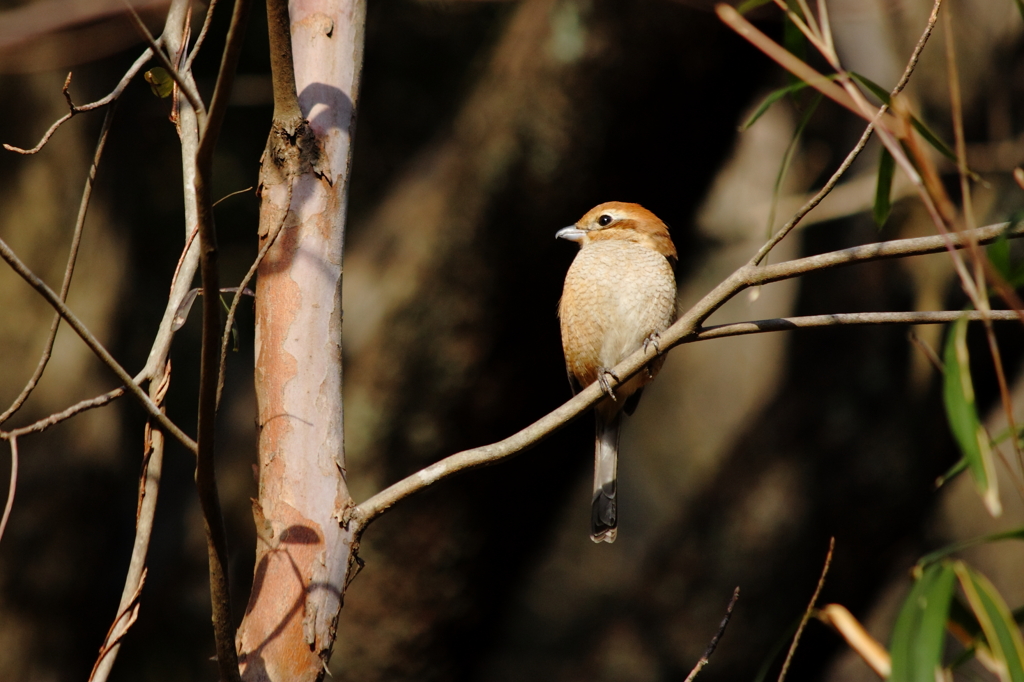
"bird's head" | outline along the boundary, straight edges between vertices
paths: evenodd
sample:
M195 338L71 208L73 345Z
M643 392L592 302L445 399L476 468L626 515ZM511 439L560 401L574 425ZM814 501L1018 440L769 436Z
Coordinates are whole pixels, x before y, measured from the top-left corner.
M574 225L561 229L556 233L556 237L578 242L582 248L591 243L603 240L621 240L636 243L651 249L663 255L674 263L677 258L677 252L665 223L651 212L638 204L621 202L608 202L599 205L589 211Z

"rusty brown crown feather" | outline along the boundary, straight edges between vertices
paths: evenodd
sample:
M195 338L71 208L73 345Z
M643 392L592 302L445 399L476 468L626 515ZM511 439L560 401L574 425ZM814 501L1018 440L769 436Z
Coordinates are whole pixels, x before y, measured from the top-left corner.
M641 244L648 247L675 262L678 257L676 249L665 223L653 213L639 204L623 202L606 202L591 209L576 223L576 227L588 233L581 243L609 239L619 239ZM604 225L599 224L604 215L612 220Z

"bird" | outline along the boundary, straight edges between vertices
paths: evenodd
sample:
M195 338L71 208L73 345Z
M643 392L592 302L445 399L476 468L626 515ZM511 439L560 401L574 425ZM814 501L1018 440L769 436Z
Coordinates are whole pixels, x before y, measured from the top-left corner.
M595 407L596 422L594 488L591 513L591 538L595 543L615 541L617 534L616 478L620 427L623 413L633 414L644 386L652 380L664 362L659 345L659 334L671 325L676 316L676 294L675 267L678 255L666 224L653 213L637 203L607 202L594 207L573 225L558 230L555 237L579 243L580 248L568 270L558 308L562 344L569 381L574 394L598 380L606 396ZM644 370L612 389L610 380L620 381L611 369L641 347L648 348L653 344L658 354Z

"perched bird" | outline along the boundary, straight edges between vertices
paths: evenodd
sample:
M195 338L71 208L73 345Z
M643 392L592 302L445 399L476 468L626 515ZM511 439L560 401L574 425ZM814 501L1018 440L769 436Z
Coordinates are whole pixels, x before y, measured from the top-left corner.
M677 253L665 224L648 210L635 203L608 202L591 209L576 224L559 230L555 237L578 242L581 248L567 272L559 308L562 344L570 383L574 393L598 380L607 395L596 407L595 466L591 537L594 542L614 542L617 531L616 490L617 455L622 411L632 415L644 385L651 381L663 363L663 356L655 359L642 371L612 391L608 378L619 380L610 369L641 347L658 343L660 333L675 320L676 290L674 271Z

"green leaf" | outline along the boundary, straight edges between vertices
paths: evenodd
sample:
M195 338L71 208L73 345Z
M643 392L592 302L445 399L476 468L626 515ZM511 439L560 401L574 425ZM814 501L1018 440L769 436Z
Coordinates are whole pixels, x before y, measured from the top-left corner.
M154 95L161 98L166 98L170 96L173 90L174 82L172 77L167 70L161 67L156 67L144 73L144 80L149 84Z
M937 478L935 485L936 488L941 487L957 476L968 468L968 461L962 457L954 465L941 476Z
M957 156L955 152L922 122L915 116L911 115L911 123L917 132L938 151L944 156L955 163L957 162ZM975 180L979 177L972 171L967 172Z
M998 517L1002 510L998 492L990 440L978 417L969 365L969 357L966 340L967 318L962 316L950 329L944 351L944 399L947 416L953 434L967 463L977 488L990 514Z
M782 185L791 164L801 136L821 101L823 96L818 92L807 108L797 126L786 150L774 185L767 225L768 234L771 235L774 225L777 205Z
M881 153L879 165L873 214L876 225L881 230L891 213L891 191L895 168L895 160L889 151L883 147Z
M999 676L1003 682L1024 682L1024 641L1011 613L1002 597L987 578L958 561L954 563L953 568L970 606L976 617L984 635L992 658L1000 665Z
M867 89L886 105L890 105L890 92L866 77L850 70L849 75Z
M1024 0L1015 0L1018 10L1022 17L1023 19L1024 17Z
M905 601L896 620L890 642L892 670L889 682L936 682L936 667L941 667L945 636L945 627L954 590L955 575L949 563L938 563L926 568L915 584Z
M752 115L740 126L740 130L744 131L748 129L776 102L788 95L793 94L807 87L806 83L801 81L770 92L760 104Z
M978 545L1007 540L1024 540L1024 527L1017 528L990 534L952 544L928 554L919 559L917 566L922 568L939 560L949 555Z

